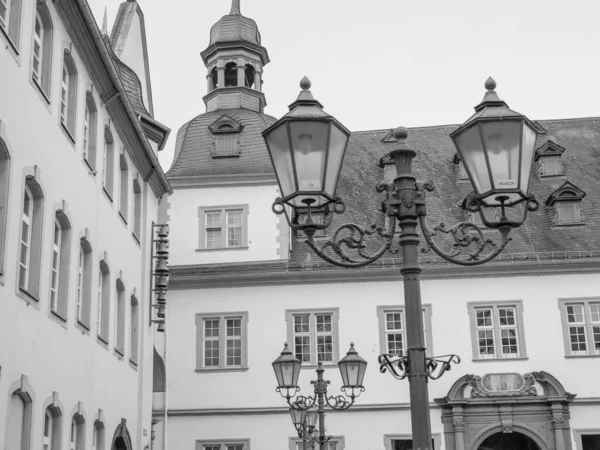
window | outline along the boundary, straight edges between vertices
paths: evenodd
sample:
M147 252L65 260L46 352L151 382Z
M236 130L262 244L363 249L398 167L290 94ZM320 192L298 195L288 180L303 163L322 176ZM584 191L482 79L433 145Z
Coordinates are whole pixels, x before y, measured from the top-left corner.
M19 271L19 288L35 300L39 300L39 283L41 250L43 198L41 189L39 185L31 176L27 176L24 191L21 218L20 248Z
M458 166L459 181L469 181L469 176L464 164L459 159Z
M537 161L538 173L541 178L546 177L564 175L564 169L562 165L561 157L565 150L565 148L550 140L548 140L535 151L535 161Z
M92 441L92 450L104 450L105 432L105 427L102 421L96 420L94 423Z
M130 299L131 305L131 312L130 319L131 317L130 332L130 361L137 365L138 357L138 350L139 328L139 302L136 296L132 295Z
M116 314L115 335L115 349L119 354L124 355L125 322L125 287L123 283L121 278L118 278L116 282L117 298Z
M56 404L52 404L45 409L44 416L43 439L43 450L60 450L61 446L61 432L62 414L60 409Z
M142 206L141 201L141 188L136 176L133 181L134 203L134 207L133 234L137 241L140 242L141 236L141 210Z
M248 205L233 205L229 206L199 207L200 233L199 250L207 250L243 249L248 247L248 225L247 221L248 211Z
M235 369L244 369L248 367L247 356L247 326L248 316L247 312L196 314L197 338L197 351L196 370Z
M565 226L583 224L584 220L582 209L582 201L586 193L571 183L567 181L559 188L552 193L545 202L547 206L554 207L554 214L555 224L558 226L567 225Z
M577 356L600 355L600 298L584 299L563 299L559 300L559 306L561 313L565 350L566 356Z
M97 109L91 92L87 90L86 97L84 114L83 135L83 154L84 160L94 172L96 168L96 156L97 134Z
M52 61L52 43L53 29L52 24L47 6L43 3L37 2L34 28L32 60L32 79L42 91L48 100L50 92L51 63Z
M77 101L77 71L74 61L70 52L64 49L63 62L60 92L60 123L69 134L72 140L74 140L75 132L75 113Z
M85 438L85 421L84 417L80 414L75 414L72 419L71 423L70 432L70 439L69 450L84 450Z
M4 273L4 266L5 242L7 226L8 187L9 186L10 164L10 156L7 148L3 140L0 137L0 278Z
M377 306L377 314L379 321L380 353L385 353L398 356L406 356L407 347L405 310L405 306ZM431 305L423 305L422 314L423 320L425 344L428 354L433 354L432 345L432 331L431 322L432 310Z
M67 217L62 210L58 210L55 214L51 258L50 291L50 311L66 321L69 267L70 233L70 224Z
M120 191L119 214L127 224L128 204L128 189L129 183L128 166L124 152L120 156Z
M15 49L18 48L19 42L20 20L21 0L0 0L0 28L9 38Z
M336 364L339 359L338 331L339 309L336 308L332 309L302 310L286 310L287 332L287 340L292 343L292 351L299 360L306 365L315 365L319 362L326 364Z
M4 448L8 450L30 450L32 399L29 394L19 389L12 393L9 398L8 410L6 415L5 444Z
M110 271L107 263L105 259L101 259L99 267L98 287L97 306L98 309L97 314L97 330L98 338L105 343L108 344L109 319L110 315Z
M233 62L230 62L225 65L225 72L224 76L225 80L225 87L234 87L238 85L238 71L237 64Z
M219 119L212 123L209 127L214 139L211 147L211 154L213 158L220 158L239 157L241 150L239 142L239 134L242 129L242 125L234 119L226 115L222 115Z
M600 449L600 429L573 429L573 433L575 440L575 450L596 450Z
M113 193L114 164L114 142L111 131L108 127L105 127L104 140L103 162L102 171L102 181L104 190L112 201Z
M489 303L468 303L471 326L473 355L474 360L520 358L526 358L525 337L522 314L523 309L522 301L508 301Z
M250 450L250 439L231 439L229 440L220 440L200 441L196 441L195 450Z
M412 450L412 436L408 435L388 435L384 435L385 450ZM432 449L436 450L440 450L441 446L441 435L436 433L432 435Z
M90 242L86 237L82 237L80 241L77 273L76 296L76 314L77 322L89 330L90 326L90 315L91 297L92 275L91 266L92 268L92 250Z
M342 436L332 436L332 438L327 442L320 447L320 450L344 450L345 446L345 438ZM304 450L304 444L302 440L296 437L294 437L289 439L289 450ZM306 448L311 449L312 447L310 442L306 443Z

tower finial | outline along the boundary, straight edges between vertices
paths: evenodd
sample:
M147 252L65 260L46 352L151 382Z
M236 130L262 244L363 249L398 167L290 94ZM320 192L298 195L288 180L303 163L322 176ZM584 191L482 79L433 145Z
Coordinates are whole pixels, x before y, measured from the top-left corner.
M101 31L102 35L108 35L107 22L107 7L105 6L104 14L103 16L102 29Z
M230 14L228 15L241 15L240 6L240 0L232 0L232 4Z

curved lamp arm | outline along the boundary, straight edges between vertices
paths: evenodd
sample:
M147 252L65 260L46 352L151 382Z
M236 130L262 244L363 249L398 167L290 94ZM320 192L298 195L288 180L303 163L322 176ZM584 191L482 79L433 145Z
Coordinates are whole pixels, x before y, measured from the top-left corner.
M359 397L361 393L365 391L365 387L361 386L356 388L351 388L352 392L350 396L346 392L346 388L342 387L341 389L344 395L331 396L325 397L326 402L328 406L334 410L341 411L345 410L351 407L354 403L357 397ZM357 394L355 394L355 390L359 390Z
M316 398L313 396L308 396L300 395L296 397L295 401L291 402L291 398L286 398L287 404L293 409L300 411L306 411L314 407L316 403Z

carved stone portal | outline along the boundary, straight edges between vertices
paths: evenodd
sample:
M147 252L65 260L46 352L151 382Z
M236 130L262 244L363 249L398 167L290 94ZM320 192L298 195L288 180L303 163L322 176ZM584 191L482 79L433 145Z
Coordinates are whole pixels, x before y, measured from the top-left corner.
M499 433L506 435L514 433L533 443L541 450L571 450L569 404L575 396L567 392L559 381L551 375L543 371L524 374L508 373L486 374L482 376L466 375L456 381L446 397L434 400L442 407L442 419L445 435L445 447L449 450L478 450L484 442L494 441L493 436ZM498 437L497 442L504 440Z

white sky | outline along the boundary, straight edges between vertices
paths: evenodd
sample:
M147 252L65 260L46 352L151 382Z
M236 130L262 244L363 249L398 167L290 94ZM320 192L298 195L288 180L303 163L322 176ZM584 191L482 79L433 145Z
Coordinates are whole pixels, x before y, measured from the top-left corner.
M409 127L461 123L469 117L485 92L483 85L489 74L495 78L499 95L510 107L532 119L549 119L600 116L597 85L600 74L600 0L241 0L241 13L256 21L271 60L264 70L263 90L267 100L266 113L279 119L300 91L298 83L305 74L312 80L312 93L329 112L351 130L387 129L401 125ZM206 70L199 55L208 45L210 27L230 10L231 0L138 0L145 16L154 102L155 118L171 128L172 134L159 159L166 172L171 163L177 130L181 125L206 110L202 98L206 93ZM88 0L100 25L106 5L110 31L121 0Z

